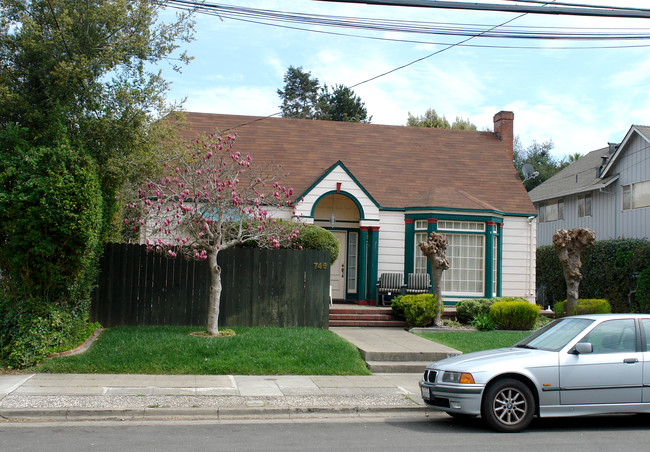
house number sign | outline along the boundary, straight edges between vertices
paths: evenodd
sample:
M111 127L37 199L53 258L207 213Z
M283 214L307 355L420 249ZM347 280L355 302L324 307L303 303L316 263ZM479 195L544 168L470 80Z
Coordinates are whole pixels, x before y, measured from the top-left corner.
M328 263L326 262L314 262L314 268L317 269L325 269L325 271L328 267Z

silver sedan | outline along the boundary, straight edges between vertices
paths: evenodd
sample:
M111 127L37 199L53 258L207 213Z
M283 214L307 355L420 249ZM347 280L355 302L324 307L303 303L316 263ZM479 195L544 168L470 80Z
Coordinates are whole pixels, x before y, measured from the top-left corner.
M516 432L525 429L535 416L544 417L575 416L614 413L633 413L650 412L650 315L618 314L574 316L558 319L511 347L472 353L442 360L428 365L420 384L423 400L429 407L446 412L455 417L481 416L490 427L503 432Z

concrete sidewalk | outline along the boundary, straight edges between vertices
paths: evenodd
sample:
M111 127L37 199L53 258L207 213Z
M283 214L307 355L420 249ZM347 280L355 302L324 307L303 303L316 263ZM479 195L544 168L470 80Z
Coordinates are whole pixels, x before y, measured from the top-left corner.
M421 399L418 384L422 374L418 373L378 373L368 376L301 376L285 375L263 376L209 375L134 375L112 374L40 374L0 375L0 418L7 420L43 420L184 419L293 418L347 416L358 417L425 416L427 411ZM402 330L383 329L383 333L373 328L338 328L333 330L356 345L364 357L381 349L396 353L431 353L432 343ZM456 351L436 344L432 346L442 356Z

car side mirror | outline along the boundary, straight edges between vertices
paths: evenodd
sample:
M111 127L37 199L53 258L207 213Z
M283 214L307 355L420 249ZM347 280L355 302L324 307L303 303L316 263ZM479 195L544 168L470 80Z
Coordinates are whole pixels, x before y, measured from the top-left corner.
M588 342L579 342L581 343L577 343L573 350L574 354L579 354L577 355L592 353L593 351L593 347L592 343Z

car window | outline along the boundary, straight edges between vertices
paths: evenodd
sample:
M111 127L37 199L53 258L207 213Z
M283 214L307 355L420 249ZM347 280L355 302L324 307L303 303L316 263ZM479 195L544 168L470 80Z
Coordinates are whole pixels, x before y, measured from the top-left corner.
M558 351L573 339L594 321L590 319L578 318L563 318L554 321L516 344L515 347L533 348L538 349L552 351Z
M650 319L642 319L641 322L644 329L645 335L646 345L646 349L644 350L650 351Z
M591 342L593 349L593 353L597 354L630 352L636 352L635 323L634 319L618 319L604 322L597 326L583 338L580 342Z

